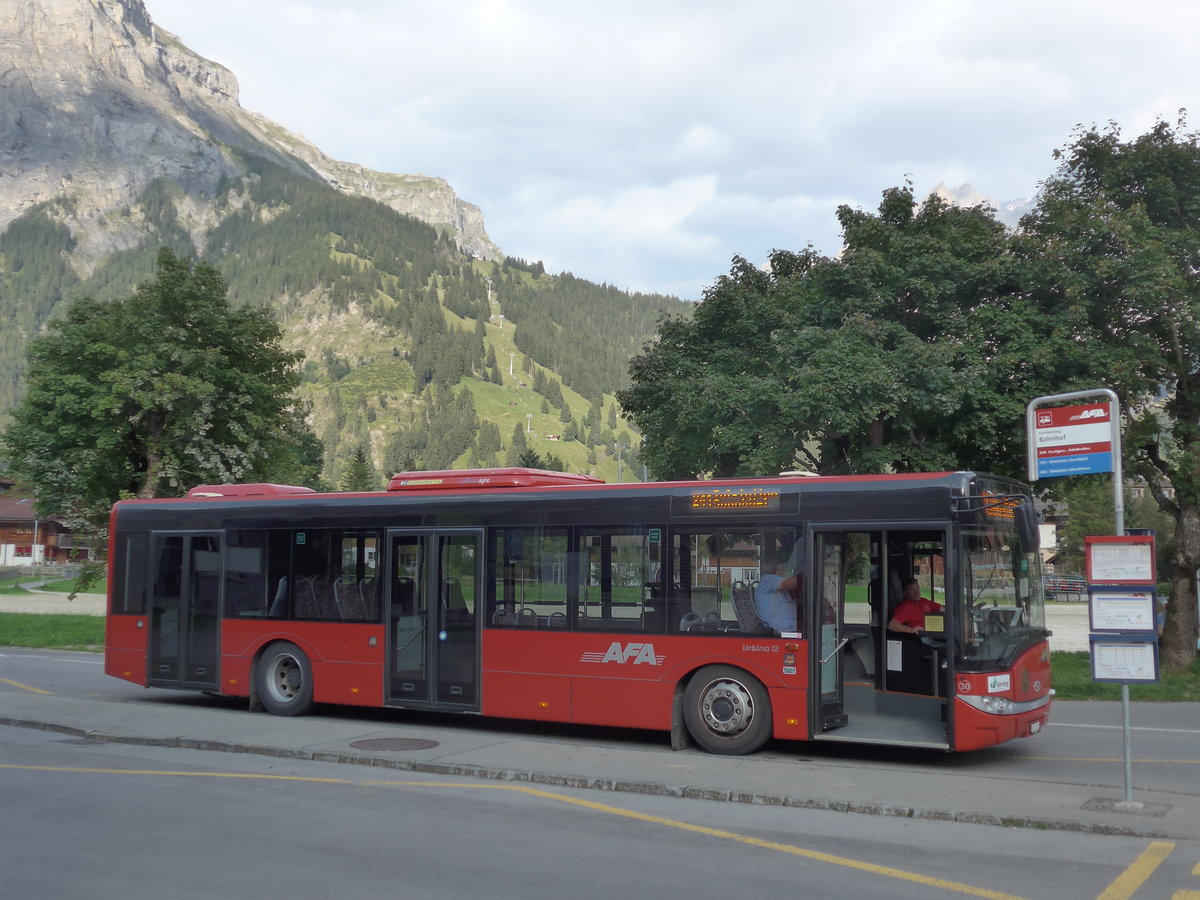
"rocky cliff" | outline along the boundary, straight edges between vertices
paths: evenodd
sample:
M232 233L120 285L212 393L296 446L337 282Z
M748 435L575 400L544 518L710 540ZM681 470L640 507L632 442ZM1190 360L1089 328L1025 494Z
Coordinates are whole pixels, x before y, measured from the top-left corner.
M498 464L531 449L574 470L616 477L631 464L632 432L616 411L611 395L628 380L628 361L650 338L656 319L684 315L690 307L675 298L629 294L505 257L486 235L479 209L459 199L443 178L383 173L330 158L301 136L240 106L235 76L152 24L142 0L0 0L0 421L22 397L27 345L78 298L120 299L151 277L160 246L186 257L199 253L223 274L231 302L273 310L289 349L304 352L298 399L323 450L323 474L331 485L364 449L381 471Z
M245 157L258 156L349 194L367 196L452 234L463 250L482 259L500 259L501 253L485 232L480 209L458 198L442 178L382 173L331 159L302 137L240 106L237 80L229 70L190 51L181 41L153 24L142 0L9 0L0 7L0 231L32 206L55 201L55 216L69 227L77 243L72 264L84 270L111 253L137 244L141 234L136 218L110 215L129 207L156 178L178 184L189 199L178 209L198 243L222 213L208 202L223 180L246 174Z

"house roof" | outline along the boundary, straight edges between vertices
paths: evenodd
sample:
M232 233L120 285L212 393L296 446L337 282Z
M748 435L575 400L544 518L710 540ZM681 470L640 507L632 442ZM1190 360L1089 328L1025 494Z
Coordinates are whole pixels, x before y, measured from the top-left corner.
M0 521L9 522L32 522L43 518L35 514L34 503L33 499L12 497L0 493Z

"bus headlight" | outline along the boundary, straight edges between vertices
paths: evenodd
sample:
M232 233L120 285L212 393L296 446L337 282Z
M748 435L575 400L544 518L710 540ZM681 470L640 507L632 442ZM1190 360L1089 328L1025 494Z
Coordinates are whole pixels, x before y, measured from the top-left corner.
M1016 715L1032 711L1045 706L1051 701L1053 690L1045 696L1031 701L1017 703L1005 697L995 696L959 695L959 699L976 709L986 713L997 715Z

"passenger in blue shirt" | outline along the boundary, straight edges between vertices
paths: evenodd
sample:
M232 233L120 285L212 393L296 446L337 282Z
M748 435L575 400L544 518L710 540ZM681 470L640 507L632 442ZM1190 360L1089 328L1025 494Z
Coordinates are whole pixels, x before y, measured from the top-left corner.
M755 592L755 608L760 618L778 633L797 631L797 612L796 603L791 593L797 585L797 578L795 574L789 576L785 575L786 558L768 562L766 571L761 577Z

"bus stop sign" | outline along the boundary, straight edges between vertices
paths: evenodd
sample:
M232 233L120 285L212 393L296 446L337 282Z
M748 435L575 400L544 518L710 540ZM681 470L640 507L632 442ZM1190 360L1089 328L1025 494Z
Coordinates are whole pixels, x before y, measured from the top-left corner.
M1105 473L1114 471L1114 449L1119 446L1119 437L1114 436L1115 423L1110 402L1061 407L1047 407L1033 410L1033 425L1030 444L1030 480L1084 474Z

